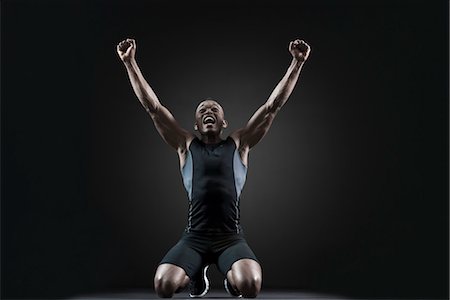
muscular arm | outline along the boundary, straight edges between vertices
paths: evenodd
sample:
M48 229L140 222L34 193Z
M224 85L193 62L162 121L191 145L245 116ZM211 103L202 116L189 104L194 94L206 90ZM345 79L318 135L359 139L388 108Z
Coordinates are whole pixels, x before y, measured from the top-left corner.
M151 117L157 130L164 140L171 146L178 151L184 150L188 139L192 139L193 135L187 131L180 127L178 123L168 109L162 105L153 90L145 79L135 59L136 46L135 41L131 39L124 40L117 47L117 51L126 68L131 84L136 95L142 105Z
M297 82L301 70L304 63L309 56L310 48L305 42L298 40L290 42L289 49L293 57L293 58L289 67L286 73L277 85L267 100L253 115L244 127L236 131L231 135L237 142L244 161L247 161L244 157L248 151L253 147L265 136L278 112L287 101L293 90Z

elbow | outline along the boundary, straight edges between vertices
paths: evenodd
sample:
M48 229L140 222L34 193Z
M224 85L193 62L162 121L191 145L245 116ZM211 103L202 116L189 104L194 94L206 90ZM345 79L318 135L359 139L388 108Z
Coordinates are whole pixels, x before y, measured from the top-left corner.
M274 115L280 110L282 105L281 106L281 102L279 99L275 98L274 100L268 102L266 106L266 111L268 115Z
M145 100L140 102L142 102L142 104L147 112L152 115L156 115L158 112L160 108L158 103L155 103L155 104L150 101L146 99Z

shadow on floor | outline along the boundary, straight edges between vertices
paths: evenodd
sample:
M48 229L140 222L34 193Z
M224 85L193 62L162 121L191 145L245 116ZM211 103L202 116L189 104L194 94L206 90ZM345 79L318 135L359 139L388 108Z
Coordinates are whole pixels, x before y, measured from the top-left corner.
M351 299L338 296L297 291L275 290L263 290L256 299L271 299L275 300L302 299L306 300L310 299L333 300L338 300ZM134 300L159 299L155 293L149 290L150 291L128 292L122 292L86 295L69 298L68 300ZM237 299L229 295L225 291L215 290L211 290L206 296L200 299L209 299L222 300ZM175 295L172 299L190 299L188 292L184 292Z

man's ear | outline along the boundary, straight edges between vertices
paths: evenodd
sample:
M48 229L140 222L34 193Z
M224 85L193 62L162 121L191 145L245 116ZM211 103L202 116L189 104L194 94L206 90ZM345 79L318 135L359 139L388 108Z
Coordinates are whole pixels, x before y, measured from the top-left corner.
M194 123L194 130L197 131L198 131L198 127L197 123Z
M228 127L228 122L225 120L223 120L222 123L222 128L224 128L224 129Z

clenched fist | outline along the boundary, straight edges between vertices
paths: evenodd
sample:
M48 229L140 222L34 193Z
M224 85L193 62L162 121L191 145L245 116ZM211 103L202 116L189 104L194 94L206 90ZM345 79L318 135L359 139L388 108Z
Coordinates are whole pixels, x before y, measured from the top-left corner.
M117 52L120 58L123 62L127 62L135 59L136 45L136 43L134 39L129 39L128 37L128 39L121 41L117 46Z
M302 62L306 61L308 57L311 50L310 46L304 41L302 40L297 39L295 40L290 42L289 47L289 51L295 59L301 62Z

